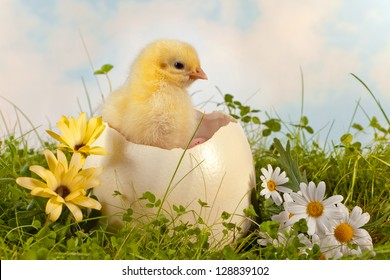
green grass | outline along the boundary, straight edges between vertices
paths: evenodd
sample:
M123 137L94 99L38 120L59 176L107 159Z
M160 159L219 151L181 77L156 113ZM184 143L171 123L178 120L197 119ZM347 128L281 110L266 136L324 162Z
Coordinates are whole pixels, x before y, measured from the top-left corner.
M210 232L201 220L193 224L180 222L180 217L187 214L187 210L181 206L174 206L174 215L166 215L160 211L147 222L136 220L130 208L123 216L126 225L118 231L111 231L107 224L107 220L96 211L84 211L85 221L76 224L65 210L57 222L49 222L45 214L45 199L31 196L29 192L16 184L15 179L21 176L33 176L28 168L32 165L46 165L42 150L47 149L55 150L55 143L41 141L40 148L30 148L27 140L35 132L31 131L19 137L12 135L7 127L3 130L8 132L0 140L0 259L287 259L317 259L320 253L314 251L307 255L297 254L297 246L295 238L286 248L261 247L257 242L259 237L258 230L272 232L277 225L269 219L278 209L259 195L261 168L270 164L283 167L283 153L275 146L274 137L280 139L283 146L289 145L288 154L297 165L300 176L316 183L325 180L327 188L327 196L339 194L345 197L343 203L348 207L359 206L372 217L364 228L372 235L376 256L365 254L358 259L390 259L390 124L381 125L376 118L370 116L366 126L352 122L346 134L340 136L340 141L329 143L314 132L302 110L299 122L289 123L244 105L227 93L222 104L231 115L240 120L246 131L252 148L258 185L252 195L252 207L247 212L253 220L251 230L231 244L211 243ZM151 207L159 207L154 194L146 193L141 201ZM238 230L233 225L228 223L229 214L224 213L226 233ZM370 142L360 144L358 136L363 132L372 136ZM291 234L304 230L305 224L298 223ZM379 111L388 119L382 107ZM286 170L290 176L292 170Z

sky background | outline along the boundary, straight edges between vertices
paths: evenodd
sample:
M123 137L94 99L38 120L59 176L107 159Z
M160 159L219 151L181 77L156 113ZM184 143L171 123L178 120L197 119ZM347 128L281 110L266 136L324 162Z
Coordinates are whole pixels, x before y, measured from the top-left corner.
M15 129L17 117L13 107L6 99L16 105L42 132L58 121L62 115L77 116L80 111L79 102L83 110L88 111L86 93L87 89L93 107L97 108L109 91L107 80L103 77L95 77L92 72L107 62L115 66L109 75L114 90L126 80L131 63L145 45L158 38L170 38L186 41L195 47L201 60L202 67L209 77L209 81L197 81L190 88L195 106L202 106L208 101L204 108L209 111L216 108L215 104L223 101L216 87L224 93L231 93L239 100L274 116L280 115L284 121L298 122L300 114L302 85L301 80L301 68L304 76L304 112L316 132L322 128L321 139L325 137L332 123L331 137L337 139L347 131L358 100L362 107L356 114L355 121L366 127L369 122L362 109L371 117L376 115L384 126L384 120L374 101L363 87L350 73L356 74L371 88L388 114L390 114L390 1L336 0L319 1L243 0L164 0L91 1L0 0L0 137ZM29 125L22 121L24 131L30 129Z

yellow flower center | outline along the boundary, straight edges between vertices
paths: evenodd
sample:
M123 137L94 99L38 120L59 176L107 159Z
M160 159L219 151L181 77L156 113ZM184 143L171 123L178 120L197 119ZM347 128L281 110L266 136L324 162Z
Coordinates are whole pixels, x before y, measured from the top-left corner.
M271 191L275 191L276 189L276 185L274 181L270 180L267 182L267 186L270 192Z
M307 209L306 210L308 215L312 217L316 217L316 218L321 216L323 212L324 208L323 204L321 202L317 201L312 201L307 205Z
M352 226L347 223L341 223L335 228L334 233L335 238L341 243L343 243L350 242L352 239L354 235L354 230Z
M60 185L62 186L57 187L55 191L57 194L63 198L67 197L70 193L70 191L68 187L64 186Z
M293 213L289 213L288 218L289 219L295 215Z

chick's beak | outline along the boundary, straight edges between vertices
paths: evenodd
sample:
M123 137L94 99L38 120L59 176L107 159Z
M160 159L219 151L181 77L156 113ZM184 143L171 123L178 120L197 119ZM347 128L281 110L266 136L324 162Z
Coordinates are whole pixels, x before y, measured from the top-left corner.
M202 79L207 80L208 78L206 74L205 73L202 68L198 67L194 70L196 71L191 72L189 76L190 76L190 78L195 80L198 79Z

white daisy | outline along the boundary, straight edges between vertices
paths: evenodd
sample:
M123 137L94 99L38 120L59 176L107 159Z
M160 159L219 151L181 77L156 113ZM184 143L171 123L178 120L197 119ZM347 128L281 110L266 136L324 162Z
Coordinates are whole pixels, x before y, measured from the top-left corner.
M285 247L289 240L284 233L280 232L277 233L277 238L272 238L268 233L264 232L260 232L258 233L261 238L260 237L257 241L258 244L262 246L266 246L269 244L270 244L274 247Z
M324 260L327 259L325 254L323 253L322 246L322 238L316 234L314 234L310 236L309 237L302 233L298 234L299 241L305 246L300 249L301 254L309 255L308 254L307 250L313 250L313 248L316 244L317 245L320 247L320 251L321 253L319 257L320 260Z
M271 217L272 220L280 222L279 231L284 231L289 232L293 223L291 223L291 219L290 218L295 214L288 212L290 211L284 210L278 214ZM283 194L284 204L283 202L284 209L286 209L286 203L289 202L293 202L293 200L290 195L291 194L285 193Z
M305 246L305 250L306 249L312 250L315 244L320 245L320 238L317 234L313 234L313 235L308 237L308 236L302 233L299 233L297 237L298 237L300 242Z
M268 233L264 232L258 232L260 237L257 241L258 245L265 246L271 245L276 248L287 248L293 244L295 236L297 237L302 245L298 246L299 252L297 252L297 256L302 255L308 255L307 250L312 250L315 244L317 244L320 246L321 241L319 236L315 234L312 236L307 237L305 234L301 233L297 235L290 235L283 232L278 232L277 237L275 238L271 237ZM320 259L325 259L325 255L321 254Z
M301 182L300 186L301 194L295 193L291 193L291 197L295 201L291 202L286 202L285 209L294 214L291 218L291 223L294 223L303 218L306 219L308 227L308 234L311 235L318 233L325 232L325 226L329 220L337 219L335 220L341 219L342 215L339 210L335 205L343 200L343 196L339 195L332 196L324 200L325 191L326 187L324 182L320 182L317 188L313 182L311 182L307 185Z
M327 257L334 258L336 259L348 255L360 255L363 251L368 250L373 251L373 246L371 237L367 231L360 228L369 221L370 217L369 213L362 213L362 209L356 205L352 210L350 214L348 210L341 202L338 206L342 214L342 218L338 220L331 220L327 228L326 236L323 241L327 248ZM355 244L355 248L351 247Z
M259 193L267 199L271 197L277 206L281 205L283 201L281 196L278 191L285 193L290 193L293 191L286 187L280 186L285 183L289 180L286 176L285 172L280 173L281 169L277 167L274 172L272 166L268 163L268 170L261 168L262 175L259 178L263 181L261 185L264 189Z

